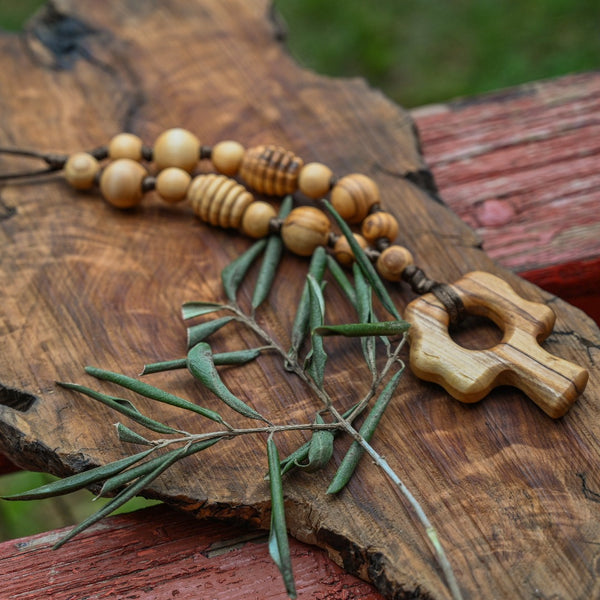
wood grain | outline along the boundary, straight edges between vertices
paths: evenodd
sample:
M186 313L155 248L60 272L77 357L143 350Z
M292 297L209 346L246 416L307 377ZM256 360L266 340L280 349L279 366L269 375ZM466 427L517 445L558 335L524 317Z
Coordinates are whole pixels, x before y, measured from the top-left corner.
M374 440L422 504L438 531L466 598L595 597L600 527L591 491L600 487L598 429L597 327L579 311L500 268L481 251L478 237L439 201L415 139L410 115L359 80L331 80L300 69L286 54L265 2L171 0L160 3L53 3L22 38L4 33L0 38L3 68L0 74L1 143L63 151L94 148L121 130L131 130L150 142L166 127L186 126L208 144L230 137L250 146L271 142L292 149L306 161L324 161L339 175L359 171L373 177L383 191L383 203L399 218L404 242L431 278L452 282L474 268L500 274L528 300L549 304L557 315L556 331L544 343L545 350L590 369L588 390L565 417L555 423L518 392L503 388L475 406L453 402L442 389L407 375ZM177 311L184 300L221 300L220 269L249 245L247 240L200 224L187 208L168 208L153 198L140 210L120 214L93 196L73 194L56 178L36 185L5 185L0 189L3 219L0 223L2 311L0 323L0 446L18 465L64 474L122 456L128 451L114 441L113 414L55 386L56 379L90 383L81 370L87 363L136 375L144 363L183 355L186 335ZM378 472L365 461L339 499L323 496L335 465L318 475L298 474L285 479L288 522L293 537L321 546L348 571L372 581L385 597L449 598L423 529ZM269 515L264 439L237 439L177 466L146 492L200 516L243 519L267 527ZM277 362L267 357L242 370L228 370L223 377L242 397L278 423L311 419L315 407L298 381L288 378ZM270 301L259 316L274 336L286 336L307 262L287 256ZM354 401L359 385L360 348L339 349L328 365L328 384L344 406ZM182 373L151 379L214 409L218 404ZM219 352L254 342L245 332L231 330L214 339ZM205 426L171 409L153 413L187 429ZM333 321L352 317L337 291L329 290ZM391 291L400 310L414 297L400 286ZM277 439L284 453L304 438L298 434ZM485 328L470 335L486 340L494 334ZM334 457L339 463L344 442Z

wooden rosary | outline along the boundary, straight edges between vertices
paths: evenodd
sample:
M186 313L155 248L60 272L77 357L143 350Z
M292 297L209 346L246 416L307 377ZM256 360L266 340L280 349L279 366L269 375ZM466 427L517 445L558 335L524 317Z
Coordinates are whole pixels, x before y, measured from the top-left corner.
M262 146L246 149L236 141L222 141L211 147L202 145L196 136L183 129L169 129L159 136L152 147L145 146L140 138L128 133L117 134L107 145L88 152L77 152L69 156L3 148L0 152L42 159L48 166L41 170L2 175L0 179L11 179L63 170L65 180L75 189L86 190L98 186L102 196L115 207L126 209L140 204L145 193L154 190L165 202L174 203L187 199L198 217L206 223L225 228L234 228L255 239L279 232L286 248L298 255L310 256L318 246L327 246L338 262L345 266L352 264L357 243L372 262L382 279L392 282L404 281L421 296L407 305L404 317L411 325L409 332L411 369L420 378L440 384L455 398L463 402L478 402L497 386L509 384L520 389L552 418L562 417L586 387L589 373L581 367L548 353L539 345L553 330L555 315L547 305L524 300L503 280L489 273L472 271L453 284L434 282L415 264L409 249L392 243L400 231L397 219L382 209L378 187L370 177L356 173L337 178L325 164L305 163L293 153L277 146ZM448 330L450 324L459 322L466 313L490 318L502 331L503 339L493 347L481 350L466 349L453 341ZM316 203L327 196L335 211L350 225L360 226L360 233L353 234L354 241L333 232L327 214L312 204L295 207L285 219L279 219L273 205L255 198L249 190L268 196L280 197L299 192ZM200 160L209 159L217 172L192 175ZM143 164L143 160L155 164L152 175Z

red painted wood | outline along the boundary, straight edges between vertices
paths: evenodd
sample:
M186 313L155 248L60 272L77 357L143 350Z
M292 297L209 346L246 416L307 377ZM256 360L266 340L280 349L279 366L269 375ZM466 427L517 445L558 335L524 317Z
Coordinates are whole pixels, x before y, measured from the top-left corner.
M286 596L280 576L268 553L266 532L222 522L201 520L161 505L133 513L108 518L56 551L50 548L67 529L0 543L0 576L3 582L0 597L23 600L72 600L76 598L126 598L130 600L209 600L283 600ZM381 596L368 584L345 572L328 559L323 551L291 539L290 543L299 600L383 600Z
M4 455L0 454L0 475L8 474L19 470L19 468L15 465Z

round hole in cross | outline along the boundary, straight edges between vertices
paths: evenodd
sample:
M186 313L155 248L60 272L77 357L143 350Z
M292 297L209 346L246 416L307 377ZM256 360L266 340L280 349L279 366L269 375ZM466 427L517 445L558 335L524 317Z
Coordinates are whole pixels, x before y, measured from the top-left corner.
M493 321L486 317L468 313L459 323L449 326L449 332L450 336L454 342L465 349L476 350L482 350L490 348L499 343L503 337L503 331Z

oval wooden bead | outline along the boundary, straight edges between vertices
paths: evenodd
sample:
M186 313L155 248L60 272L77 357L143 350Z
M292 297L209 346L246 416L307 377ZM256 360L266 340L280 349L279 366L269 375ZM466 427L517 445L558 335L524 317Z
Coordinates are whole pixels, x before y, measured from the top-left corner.
M385 238L391 241L395 239L398 233L399 227L398 223L395 217L389 213L380 211L368 215L361 225L361 232L365 239L371 244L381 238Z
M100 165L97 159L89 153L83 152L78 152L71 155L67 160L64 167L64 175L65 179L73 188L81 190L86 189L90 189L94 185L96 177L100 169Z
M246 150L239 172L240 176L251 189L264 194L281 196L293 193L297 188L298 175L304 162L292 152L277 146L271 145L267 146L260 146Z
M146 169L139 163L130 159L119 159L109 164L104 170L101 175L99 184L102 195L110 204L119 208L129 208L138 204L141 200L143 195L142 182L147 173Z
M170 167L163 170L157 175L155 185L156 192L160 195L162 199L169 203L176 203L186 198L187 193L191 180L191 176L187 171L174 167Z
M188 190L187 197L190 201L194 212L202 221L225 228L239 228L243 214L248 206L254 201L254 197L241 185L234 180L224 175L215 174L197 175L192 181Z
M319 199L325 197L331 189L333 173L327 166L321 163L312 162L305 165L300 171L298 179L298 186L301 192L312 199Z
M248 206L243 214L240 230L243 234L257 239L267 236L269 232L270 221L277 216L277 212L269 203L262 201L254 201Z
M301 256L310 256L318 246L326 245L328 241L330 230L330 224L329 220L325 214L316 208L308 206L304 206L293 209L285 219L282 225L281 232L281 236L286 247L293 252Z
M354 254L345 236L341 235L336 241L332 251L335 258L340 264L347 267L352 265L355 259ZM358 234L353 234L355 239L363 249L367 248L368 244L367 240L362 236Z
M410 265L414 264L414 260L412 255L408 249L402 246L396 245L392 245L385 249L378 258L376 264L376 270L383 279L390 281L399 281L404 270Z
M226 140L218 143L212 148L211 155L211 160L216 170L228 176L232 176L238 173L241 164L244 157L245 149L241 144L235 141Z
M360 223L368 214L372 207L380 202L380 197L378 188L374 181L365 175L356 173L342 177L334 186L331 191L331 202L336 210L344 220L351 224Z
M128 158L137 161L141 161L143 157L142 155L143 141L136 135L129 133L120 133L113 137L108 144L108 156L113 160L121 158Z
M164 169L168 167L177 167L189 172L193 171L197 164L199 159L201 144L197 137L189 131L179 128L174 128L164 132L156 139L153 149L153 159L158 170Z

